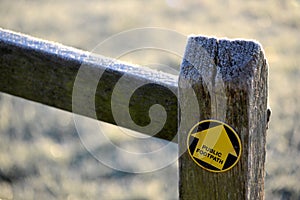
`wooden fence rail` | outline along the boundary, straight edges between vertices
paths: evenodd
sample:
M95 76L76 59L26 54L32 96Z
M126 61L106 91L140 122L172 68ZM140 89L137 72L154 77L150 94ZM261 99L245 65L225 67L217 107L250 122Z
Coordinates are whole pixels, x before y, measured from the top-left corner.
M132 94L129 104L130 116L137 125L144 126L150 123L148 112L150 107L155 104L160 104L166 109L167 118L163 128L154 136L179 143L179 198L184 200L197 199L263 199L266 132L268 115L267 108L268 86L268 68L260 45L252 41L217 39L190 35L183 60L179 77L156 71L127 64L122 62L61 45L6 30L0 28L0 91L58 108L128 128L152 135L147 129L137 129L125 120L116 122L113 116L111 108L113 89L121 78L128 82L133 82L141 86ZM89 87L80 88L85 92L82 98L80 93L74 96L74 87L78 78L79 72L83 65L86 71L83 75L86 80L95 78L94 74L102 74L95 91L89 91ZM75 105L81 109L74 109L74 97L83 103L86 99L95 99L85 104ZM124 106L122 101L117 101L120 107ZM178 142L175 135L179 133Z
M162 130L154 136L172 141L177 132L177 81L178 77L146 68L131 65L98 55L94 55L83 51L47 41L42 40L25 35L1 29L0 30L0 91L58 108L72 112L72 94L76 77L77 77L79 69L83 66L86 72L85 76L92 76L95 74L103 73L95 92L89 95L95 96L95 104L82 103L76 111L80 114L88 117L95 118L91 111L96 110L97 119L103 121L113 124L116 124L112 114L111 105L111 98L114 87L120 78L124 77L137 85L144 85L136 91L130 102L130 112L131 116L136 123L143 126L149 122L148 109L155 104L161 104L165 109L167 113L167 119L165 125ZM126 123L119 122L118 125L134 130L135 126L131 127ZM80 91L84 92L89 88L86 88ZM146 135L148 132L144 128Z

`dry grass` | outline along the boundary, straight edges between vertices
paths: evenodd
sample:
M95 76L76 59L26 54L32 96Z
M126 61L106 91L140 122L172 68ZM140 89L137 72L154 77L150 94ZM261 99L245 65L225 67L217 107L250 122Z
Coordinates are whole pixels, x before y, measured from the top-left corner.
M0 0L0 27L22 32L42 38L59 42L68 45L88 50L92 49L100 42L112 35L128 29L149 26L156 26L171 29L187 35L191 33L233 38L254 38L263 44L270 67L270 102L273 112L267 139L266 199L300 199L300 186L299 182L300 172L300 127L299 123L300 115L300 94L298 90L300 83L299 79L300 47L299 35L300 31L300 2L296 0L239 1L228 0L224 1L182 1L178 0L154 1L96 1L72 0L60 1L18 1ZM177 167L176 163L162 170L146 174L128 174L113 170L101 164L88 154L80 142L70 114L6 95L0 95L0 178L0 198L17 199L176 199L178 194L177 187ZM118 132L115 127L109 127L109 132ZM142 61L132 60L137 63ZM10 181L4 178L9 177Z

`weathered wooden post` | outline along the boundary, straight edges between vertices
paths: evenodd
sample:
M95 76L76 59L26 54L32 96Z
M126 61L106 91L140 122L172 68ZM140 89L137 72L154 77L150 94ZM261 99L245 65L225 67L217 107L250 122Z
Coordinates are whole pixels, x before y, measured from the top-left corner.
M179 144L179 152L181 156L179 160L179 195L181 200L202 199L238 199L264 199L264 176L265 150L267 121L268 71L262 48L256 42L250 41L218 39L196 36L191 36L188 40L179 78L179 101L181 109Z

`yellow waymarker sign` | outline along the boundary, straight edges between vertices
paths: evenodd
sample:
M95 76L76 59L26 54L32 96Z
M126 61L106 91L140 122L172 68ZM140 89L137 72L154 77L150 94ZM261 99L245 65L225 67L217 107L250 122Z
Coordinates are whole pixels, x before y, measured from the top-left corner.
M222 122L214 120L207 120L201 122L194 126L190 132L188 139L188 149L191 156L196 163L202 167L210 171L218 172L225 171L233 167L237 162L240 156L241 152L241 144L238 136L231 127ZM199 132L195 132L195 130L200 130Z
M229 153L237 157L237 155L226 132L222 124L218 126L193 134L192 136L198 138L199 140L196 149L196 151L194 151L193 156L210 164L216 167L221 170L225 164L224 160L225 161Z

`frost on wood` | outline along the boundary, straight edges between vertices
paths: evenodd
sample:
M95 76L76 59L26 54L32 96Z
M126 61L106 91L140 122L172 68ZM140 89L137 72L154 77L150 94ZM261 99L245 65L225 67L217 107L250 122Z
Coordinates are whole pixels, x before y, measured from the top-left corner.
M180 181L179 190L181 199L263 199L266 127L267 119L267 81L268 71L261 46L256 42L252 41L220 39L197 36L190 36L188 42L181 68L179 80L179 102L182 110L193 110L189 101L190 97L186 92L187 88L192 88L198 98L199 112L199 117L196 119L191 116L187 120L184 112L181 118L181 127L179 139L179 152L184 154L180 157L179 163L180 165ZM227 172L219 173L213 173L205 170L196 165L185 151L187 148L186 143L188 131L191 127L190 121L201 121L207 119L214 119L222 121L228 124L236 130L242 142L242 153L241 158L237 165Z
M162 106L167 114L166 120L161 129L157 131L155 136L163 139L176 141L175 136L177 132L177 77L140 66L132 65L99 55L95 55L74 48L51 42L39 39L26 35L6 30L0 28L0 91L57 108L72 112L89 117L128 128L138 131L143 130L134 128L148 125L151 121L149 114L149 110L153 105L158 104ZM130 100L130 106L126 105L121 101L125 98L118 98L119 107L126 107L134 122L137 126L130 125L127 121L128 117L123 119L117 123L114 119L111 107L111 102L113 92L116 85L121 78L126 81L141 86L133 94ZM79 83L76 92L74 95L75 83ZM144 129L146 134L154 135ZM120 111L117 115L123 115ZM83 69L84 72L78 75ZM76 101L72 101L75 97Z

